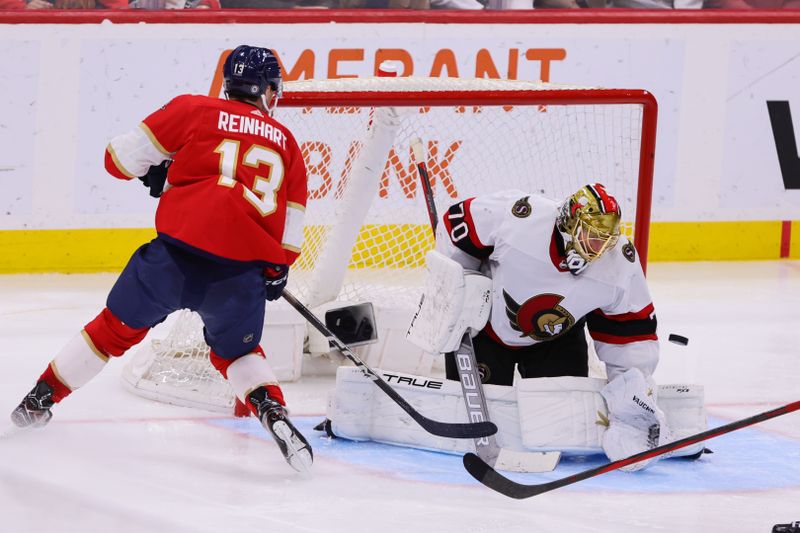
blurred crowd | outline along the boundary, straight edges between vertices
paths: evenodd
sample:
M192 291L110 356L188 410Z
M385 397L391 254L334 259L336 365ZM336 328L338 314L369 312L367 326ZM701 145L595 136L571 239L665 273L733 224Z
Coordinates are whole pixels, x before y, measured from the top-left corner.
M151 9L155 10L164 9L220 9L226 6L218 0L94 0L0 0L0 10L20 10L24 9L33 10L56 9L62 10L67 9Z
M149 10L172 9L242 9L341 8L405 9L458 9L463 10L504 9L581 8L693 9L800 9L800 0L0 0L0 10L83 9L138 9Z

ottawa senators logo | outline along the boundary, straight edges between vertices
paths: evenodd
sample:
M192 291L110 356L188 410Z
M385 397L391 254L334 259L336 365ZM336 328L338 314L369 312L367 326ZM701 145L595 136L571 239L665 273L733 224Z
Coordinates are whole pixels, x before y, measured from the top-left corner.
M532 212L532 207L529 202L529 195L516 201L512 207L511 211L514 216L520 218L525 218L529 216Z
M622 252L625 258L631 263L635 262L635 249L633 245L628 241L622 248Z
M564 297L556 294L543 294L532 297L520 305L504 290L503 294L506 305L506 313L512 328L521 333L520 337L528 336L539 341L549 340L559 337L568 331L575 323L574 317L565 309L558 304L562 301Z
M477 368L481 383L488 383L491 378L491 370L489 366L484 363L478 363Z

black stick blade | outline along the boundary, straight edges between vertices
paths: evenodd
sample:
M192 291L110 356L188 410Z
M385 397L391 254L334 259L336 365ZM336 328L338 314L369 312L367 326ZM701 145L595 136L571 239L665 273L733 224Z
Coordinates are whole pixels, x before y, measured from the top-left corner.
M654 457L746 427L786 414L800 410L800 400L777 408L693 435L638 453L626 458L614 461L553 481L537 484L528 485L517 483L502 476L475 454L467 453L463 458L464 467L474 478L489 488L511 498L522 499L534 496L596 476L607 473L637 462Z
M418 419L412 415L412 416L420 425L424 429L430 433L439 436L453 438L468 439L485 437L493 435L497 432L498 428L494 423L490 422L462 423L449 423L441 422L422 417Z
M517 483L501 475L474 453L468 453L463 456L463 464L466 470L477 480L489 488L508 497L516 499L523 499L528 498L549 490L548 484L530 486Z
M495 434L498 429L494 423L485 421L470 423L453 423L437 421L426 417L415 409L396 391L376 373L362 362L348 349L344 347L343 354L361 368L367 378L371 380L383 391L402 409L425 430L432 434L443 437L471 439L489 436Z

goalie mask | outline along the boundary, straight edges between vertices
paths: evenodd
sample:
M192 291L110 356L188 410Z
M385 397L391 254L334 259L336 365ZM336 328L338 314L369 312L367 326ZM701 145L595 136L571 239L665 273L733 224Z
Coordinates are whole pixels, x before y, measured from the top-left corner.
M242 45L235 48L226 59L223 68L224 85L226 94L230 97L253 99L261 98L266 110L271 114L277 104L278 99L282 96L282 78L280 65L275 55L269 49ZM273 95L270 102L266 102L265 93L268 87L272 89Z
M577 275L607 250L615 247L620 235L621 210L615 198L607 193L602 184L586 185L571 196L562 204L557 220L557 226L565 241L566 265L572 273Z

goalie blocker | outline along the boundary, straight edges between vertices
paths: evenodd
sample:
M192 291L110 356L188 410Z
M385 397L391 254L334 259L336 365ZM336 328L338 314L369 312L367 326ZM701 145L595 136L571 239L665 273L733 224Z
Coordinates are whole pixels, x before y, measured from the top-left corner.
M602 453L609 413L601 392L606 385L604 379L575 377L521 379L513 386L484 385L491 420L498 426L497 440L499 447L522 452L547 451L554 450L579 453ZM354 367L340 367L337 373L336 389L329 394L327 415L332 433L338 437L359 441L369 440L416 448L462 454L474 450L474 442L434 436L419 427L387 397L375 389ZM427 416L455 422L463 422L468 419L459 383L433 378L376 370L394 388ZM674 440L707 430L703 387L699 385L672 384L658 386L657 404L663 411ZM693 456L703 452L703 442L677 451L673 456Z

